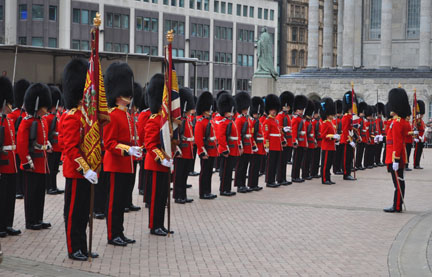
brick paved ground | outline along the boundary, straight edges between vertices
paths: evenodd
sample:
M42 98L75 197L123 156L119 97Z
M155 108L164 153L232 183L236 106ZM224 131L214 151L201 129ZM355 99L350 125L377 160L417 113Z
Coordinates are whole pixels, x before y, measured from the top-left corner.
M117 276L171 275L258 276L323 276L388 276L387 257L391 246L400 229L412 218L432 209L432 187L430 181L432 177L432 150L425 150L424 170L418 170L406 173L407 187L406 204L408 212L401 214L387 214L381 211L392 202L393 185L384 167L358 172L358 182L346 182L339 176L332 176L337 185L323 187L319 180L273 189L266 188L262 191L209 201L198 199L198 177L190 177L188 182L193 184L193 188L188 190L188 195L196 200L192 204L183 205L172 204L172 226L176 233L170 238L155 237L148 234L147 224L148 216L147 210L125 214L125 234L138 240L135 245L123 248L106 245L106 230L105 221L95 220L94 249L102 256L91 263L71 261L66 256L66 250L63 219L63 196L46 196L45 219L53 224L53 229L44 231L30 231L24 229L23 200L17 200L16 224L23 232L22 236L0 239L6 257L4 265L0 265L0 276L26 276L30 275L65 276L84 275L88 272ZM217 191L218 184L217 174L213 175L213 192ZM135 195L135 204L141 203L142 198Z

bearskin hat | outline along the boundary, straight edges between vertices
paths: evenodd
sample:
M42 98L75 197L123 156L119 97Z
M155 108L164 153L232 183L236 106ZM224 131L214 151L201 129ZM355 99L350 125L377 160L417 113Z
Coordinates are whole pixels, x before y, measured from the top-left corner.
M30 85L30 83L28 80L24 79L20 79L14 84L13 89L13 107L17 108L21 108L23 106L24 98L25 93L27 89Z
M83 97L83 93L85 85L87 72L88 68L88 63L85 59L79 58L74 58L66 65L63 71L62 80L63 95L66 109L76 108Z
M242 111L247 109L250 107L251 103L251 99L250 95L246 92L238 92L234 97L236 105L235 103L235 105L237 112L241 113Z
M292 110L294 99L295 97L293 93L289 91L285 91L281 93L280 98L281 105L282 107L287 106L289 106L291 109Z
M58 106L60 107L63 106L62 95L61 91L60 90L57 86L51 85L49 87L51 95L51 103L52 107L56 107L58 102Z
M387 102L385 105L385 117L388 119L392 118L391 117L390 113L392 112L392 108L390 104L390 102Z
M28 114L33 115L39 108L43 107L47 108L51 107L52 103L51 102L51 95L49 87L47 85L40 83L33 83L27 90L24 97L24 105L25 109ZM39 98L39 101L38 106L36 111L35 108L37 98Z
M376 105L378 113L378 114L382 114L381 115L385 113L385 107L383 103L382 102L378 102Z
M206 111L210 111L212 107L213 105L214 107L214 99L212 95L209 91L205 91L201 93L201 94L198 98L196 104L196 111L197 115L201 115Z
M228 112L233 112L235 104L234 98L228 93L224 93L220 94L218 99L217 100L217 107L219 114L223 116Z
M158 113L160 108L162 104L163 91L164 87L164 75L159 73L156 73L151 79L147 87L147 95L148 105L150 109L150 110L153 114Z
M270 94L266 96L265 101L265 111L268 115L270 111L271 110L276 110L276 112L279 112L281 108L281 105L279 97L274 94Z
M409 102L408 97L405 90L402 88L394 88L389 91L388 97L388 101L389 101L392 108L392 111L396 113L399 117L405 118L411 115L410 105Z
M334 102L335 104L336 113L339 114L341 114L343 110L342 108L343 104L342 106L342 100L338 100L340 99L337 100Z
M367 105L364 110L365 117L367 117L372 116L373 112L373 106Z
M216 100L219 99L220 96L225 93L229 93L227 91L223 90L219 92L218 92L216 96Z
M334 101L331 98L327 97L323 99L322 99L320 103L319 103L321 107L320 108L319 112L322 120L326 120L328 116L333 115L335 115L336 112L335 105Z
M216 113L218 111L217 108L217 102L216 98L213 98L212 112Z
M372 115L375 116L376 116L377 112L377 107L374 105L371 106L372 110Z
M251 100L250 116L252 116L255 114L263 115L265 107L264 102L261 97L254 96Z
M303 110L307 107L308 101L307 97L303 95L298 95L294 97L293 109L294 111L299 110Z
M181 112L186 112L195 109L195 104L194 97L190 89L185 87L183 87L179 89L180 101Z
M149 108L148 99L148 93L147 91L148 87L148 83L145 88L143 88L141 96L141 104L140 102L142 109L143 110L147 109Z
M306 116L307 116L311 117L313 114L315 109L315 105L314 105L313 101L309 100L308 99L307 104L304 114Z
M424 101L420 100L418 100L417 103L419 107L419 114L424 115L425 113L425 105Z
M105 84L108 107L115 107L117 98L120 97L130 98L133 97L133 90L134 92L133 83L133 73L131 69L127 63L115 62L108 67L105 73L104 80L104 84Z
M342 107L343 113L347 113L352 107L353 103L352 98L352 91L347 91L344 95L342 99ZM357 101L356 102L357 104Z
M366 109L368 105L366 102L362 102L360 103L359 103L358 107L358 111L359 115L361 113L365 113L365 109Z
M143 90L140 84L136 82L134 82L133 99L133 105L140 111L144 110L143 105L144 100L143 97L144 97Z
M320 101L313 100L315 101L313 101L314 105L314 114L319 114L319 112L321 108L321 106Z
M6 99L6 103L12 104L13 102L13 89L11 81L5 76L1 76L0 79L0 105L4 105L3 104Z

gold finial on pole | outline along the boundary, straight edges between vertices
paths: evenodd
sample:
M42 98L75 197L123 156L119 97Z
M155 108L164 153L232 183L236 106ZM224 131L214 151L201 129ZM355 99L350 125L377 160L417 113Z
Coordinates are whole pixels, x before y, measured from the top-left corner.
M170 32L169 30L166 36L168 42L171 43L173 42L174 38L174 32L171 28Z
M99 27L101 24L101 17L100 13L96 13L96 17L93 19L93 23L95 27Z
M399 81L398 88L402 88L402 85Z
M416 93L416 88L414 88L414 93Z
M354 83L355 82L351 81L351 87L354 88Z

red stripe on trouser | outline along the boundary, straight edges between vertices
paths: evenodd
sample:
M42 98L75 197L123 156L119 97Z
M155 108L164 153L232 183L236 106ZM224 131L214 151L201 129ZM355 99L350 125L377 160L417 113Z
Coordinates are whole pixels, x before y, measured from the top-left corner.
M222 175L222 179L221 183L220 192L223 192L224 190L224 184L226 171L227 161L228 157L224 157L223 161L224 165L223 173Z
M112 220L113 204L114 196L115 178L115 173L111 172L110 175L110 185L109 204L107 218L108 239L111 240L112 238Z
M152 173L152 195L150 207L149 226L150 229L153 229L154 225L154 210L156 194L156 183L157 173L158 172L154 171ZM170 174L169 172L168 174Z
M71 254L72 252L71 231L72 223L72 219L75 201L76 195L76 191L77 179L72 179L71 196L71 200L70 200L68 217L67 228L67 241L68 253Z
M203 170L202 170L204 167L204 163L203 159L200 159L201 171L200 170L199 183L199 194L200 196L204 195L202 193L202 187L201 189L202 184L202 180Z
M344 164L343 162L344 170L344 175L345 175L347 174L346 163L347 147L347 144L345 144L344 147Z
M327 165L328 151L325 151L325 156L323 168L323 179L325 183L327 181L326 177L327 177L326 175Z
M414 166L416 166L416 160L418 148L418 143L415 143L414 159L414 163L413 161Z
M399 181L397 171L393 172L395 173L396 185L397 194L396 203L396 209L398 210L400 208L401 196L400 184Z
M268 183L269 176L268 174L269 168L270 152L269 152L266 157L266 176L265 180L266 178L266 183Z

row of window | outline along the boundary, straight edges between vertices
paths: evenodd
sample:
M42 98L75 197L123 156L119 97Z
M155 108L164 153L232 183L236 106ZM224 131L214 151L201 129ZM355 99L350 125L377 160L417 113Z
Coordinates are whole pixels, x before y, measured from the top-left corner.
M4 9L2 5L0 5L0 21L3 21L4 19Z
M228 63L232 63L232 53L215 52L214 57L214 62Z
M236 87L237 91L249 91L251 87L249 84L250 84L250 81L247 79L237 79L237 82Z
M254 31L246 30L239 29L238 32L238 40L241 41L250 42L254 42Z
M148 46L136 45L135 50L136 53L145 54L149 54L153 56L157 56L158 54L158 47L156 46ZM174 57L174 52L173 55Z
M81 24L92 25L93 24L93 20L96 16L97 11L93 10L82 9L78 9L74 8L72 12L72 22L74 23Z
M31 40L31 45L33 46L44 47L44 38L42 37L32 37ZM56 48L57 46L57 38L48 38L48 47L52 48ZM18 44L23 45L27 45L27 37L18 37Z
M304 6L295 5L291 5L290 8L291 19L292 18L299 18L306 19L306 7Z
M305 42L305 28L298 27L294 26L295 27L291 27L291 40L294 42Z
M90 50L90 44L89 40L72 40L71 45L72 45L71 47L72 49L81 50Z
M215 78L214 81L214 90L231 90L232 88L232 79L230 78Z
M105 51L112 52L118 52L129 53L129 44L124 44L116 43L106 42L105 45Z
M165 20L164 23L164 33L166 33L171 30L175 31L174 32L174 34L183 35L185 34L185 23L181 21L171 20Z
M209 51L194 50L190 50L190 58L197 58L199 60L205 61L209 61Z
M129 27L129 15L125 14L111 13L106 13L106 26L109 27L117 28L128 29Z
M296 50L292 50L291 53L291 65L294 66L301 66L301 67L305 66L305 51L303 50L298 51Z
M219 13L219 12L223 14L228 13L226 14L232 15L233 5L232 3L227 3L223 1L220 2L220 10L219 7L219 1L214 1L214 12Z
M215 26L215 39L230 40L232 40L233 33L233 29L229 27L225 27Z
M192 23L191 26L191 36L193 37L197 37L208 38L209 36L210 30L210 26L205 24L198 24Z
M208 90L209 88L209 78L207 77L197 77L197 89L204 90ZM196 87L195 86L195 78L191 76L189 86L192 88Z
M138 17L140 16L136 17L136 30L139 31L145 31L158 32L158 18L142 17Z
M32 5L31 6L31 16L32 20L38 21L39 20L44 20L44 5L34 4ZM21 4L18 6L19 12L19 19L22 20L27 20L28 18L28 9L27 4ZM48 18L51 21L56 21L57 19L57 6L50 5L48 11L49 11ZM3 15L3 10L1 14Z
M253 67L254 65L254 56L252 55L246 55L238 54L237 57L237 64L238 66L249 67Z
M255 14L254 15L255 8L252 6L237 4L237 16L240 16L254 18ZM271 9L270 10L266 8L265 9L261 8L258 8L257 14L257 18L266 20L271 19L269 20L274 21L275 11Z

